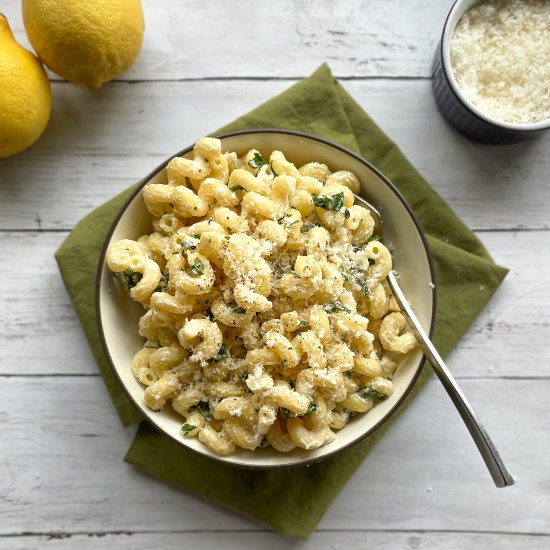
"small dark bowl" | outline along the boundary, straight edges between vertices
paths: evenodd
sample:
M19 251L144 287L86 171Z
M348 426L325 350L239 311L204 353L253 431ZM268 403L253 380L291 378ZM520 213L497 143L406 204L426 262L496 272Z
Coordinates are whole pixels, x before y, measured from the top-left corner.
M475 141L491 144L508 144L535 137L550 128L550 119L545 120L534 123L513 123L498 120L486 114L468 100L459 87L451 68L450 46L451 38L457 23L466 11L480 1L478 0L457 0L451 9L444 25L442 36L435 55L432 70L432 88L437 106L443 117L462 134Z

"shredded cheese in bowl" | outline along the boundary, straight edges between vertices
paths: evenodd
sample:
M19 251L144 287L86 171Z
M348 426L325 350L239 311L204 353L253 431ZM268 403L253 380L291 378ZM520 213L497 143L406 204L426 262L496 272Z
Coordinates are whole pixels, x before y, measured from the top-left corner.
M467 11L458 21L451 39L451 63L453 72L459 87L467 99L483 113L498 120L514 123L533 123L550 119L550 0L484 0Z

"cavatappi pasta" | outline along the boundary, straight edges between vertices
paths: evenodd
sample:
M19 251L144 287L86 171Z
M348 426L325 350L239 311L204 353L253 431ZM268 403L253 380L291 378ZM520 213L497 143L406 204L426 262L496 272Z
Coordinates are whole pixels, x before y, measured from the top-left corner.
M205 137L195 143L193 160L175 157L166 165L166 183L149 183L143 190L144 203L153 217L153 232L134 241L125 239L114 243L107 252L106 263L133 299L141 303L146 310L139 322L139 333L147 340L132 362L134 377L145 386L144 401L153 410L171 407L184 418L182 437L196 437L214 453L227 456L238 447L252 450L266 445L287 453L295 448L314 449L331 442L353 414L365 412L392 394L396 355L407 353L417 345L388 287L386 277L393 265L389 251L373 234L374 222L369 211L353 202L361 184L351 171L331 172L325 164L311 162L298 168L276 150L265 160L256 149L242 156L221 150L221 141Z

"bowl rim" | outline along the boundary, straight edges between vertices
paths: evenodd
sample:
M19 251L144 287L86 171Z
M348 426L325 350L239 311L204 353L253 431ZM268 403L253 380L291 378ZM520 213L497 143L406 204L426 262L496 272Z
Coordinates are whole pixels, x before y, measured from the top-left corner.
M535 132L550 128L550 117L536 122L518 123L509 122L497 119L485 113L468 99L458 84L453 71L451 60L451 40L456 26L464 13L476 5L482 2L482 0L455 0L447 16L443 27L442 36L439 46L443 69L452 91L460 102L476 117L487 123L502 129L511 130L522 133Z
M275 133L308 139L333 147L350 156L364 165L384 182L406 209L416 228L422 242L428 263L432 285L432 304L431 319L428 335L432 338L435 327L437 300L437 286L433 258L423 229L411 207L397 188L383 173L368 161L353 151L337 143L322 137L299 131L274 128L254 128L229 132L211 136L221 140L242 135ZM144 418L154 429L184 448L210 460L235 468L254 470L269 470L300 467L320 462L333 457L337 454L357 444L378 430L401 406L415 385L427 360L423 353L419 360L419 364L411 380L397 401L384 417L351 442L319 457L306 458L291 464L256 465L234 461L228 461L226 457L209 454L185 445L183 441L156 424L151 415L146 414ZM95 286L95 306L96 322L103 351L114 377L131 403L141 412L140 406L120 377L109 352L101 319L100 288L108 245L119 222L129 206L147 183L163 169L172 158L185 155L193 150L194 143L166 159L137 184L116 215L103 242L97 266Z

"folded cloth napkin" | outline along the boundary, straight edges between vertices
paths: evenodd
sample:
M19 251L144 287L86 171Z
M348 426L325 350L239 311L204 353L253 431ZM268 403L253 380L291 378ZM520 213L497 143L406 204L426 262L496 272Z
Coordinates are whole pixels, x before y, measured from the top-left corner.
M442 354L448 353L458 341L490 298L508 271L495 264L482 244L420 175L399 150L334 78L327 66L323 65L313 75L211 135L236 130L269 127L299 130L328 138L355 151L379 168L400 190L413 209L426 233L435 264L438 301L434 342ZM334 457L308 467L269 471L240 470L202 457L180 446L142 422L125 460L156 477L261 520L284 534L304 538L309 536L335 497L395 419L396 415L369 437ZM98 208L81 221L67 238L56 254L61 273L101 372L122 422L126 425L143 420L140 414L128 400L113 375L103 353L96 324L94 300L96 271L101 247L114 217L131 191L132 187ZM403 411L432 373L425 367L414 389L399 410Z

